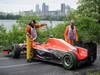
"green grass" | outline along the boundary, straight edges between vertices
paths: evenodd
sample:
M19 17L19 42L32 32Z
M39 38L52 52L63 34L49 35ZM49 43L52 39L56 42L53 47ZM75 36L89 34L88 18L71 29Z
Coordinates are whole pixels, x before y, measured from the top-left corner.
M100 75L100 71L98 72L89 72L85 75Z

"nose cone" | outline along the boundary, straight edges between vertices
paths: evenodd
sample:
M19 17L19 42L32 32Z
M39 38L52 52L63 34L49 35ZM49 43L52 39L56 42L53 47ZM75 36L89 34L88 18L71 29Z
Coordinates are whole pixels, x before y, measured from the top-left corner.
M77 46L78 53L76 53L77 56L79 60L82 60L88 57L88 50L84 48L78 47Z

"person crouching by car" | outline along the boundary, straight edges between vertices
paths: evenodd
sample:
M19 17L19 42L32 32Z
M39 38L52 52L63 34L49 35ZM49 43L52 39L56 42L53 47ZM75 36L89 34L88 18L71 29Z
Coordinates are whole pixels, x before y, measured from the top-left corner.
M72 21L71 20L70 25L67 26L64 34L65 41L71 44L72 45L74 45L74 42L77 41L78 41L78 35L77 30L75 26L74 21Z

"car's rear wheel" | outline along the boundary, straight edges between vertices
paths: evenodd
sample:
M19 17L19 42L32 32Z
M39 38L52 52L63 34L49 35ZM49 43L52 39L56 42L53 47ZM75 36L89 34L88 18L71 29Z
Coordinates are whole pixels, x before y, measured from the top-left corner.
M19 45L16 44L12 46L12 57L15 58L20 58L20 55L21 49Z
M91 41L86 41L84 42L83 43L83 47L87 49L88 51L88 62L87 62L89 65L95 62L95 61L97 57L97 47L96 43L95 43Z
M76 57L74 53L69 53L69 52L65 54L63 58L62 63L65 69L75 69L77 65L77 61Z

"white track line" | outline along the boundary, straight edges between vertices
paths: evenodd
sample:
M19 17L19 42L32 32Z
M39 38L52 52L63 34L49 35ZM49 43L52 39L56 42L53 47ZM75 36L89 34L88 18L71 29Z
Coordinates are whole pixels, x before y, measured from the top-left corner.
M42 63L40 62L36 63L32 63L24 64L15 65L5 66L0 66L0 69L3 68L1 69L5 68L9 68L20 67L24 66L37 64Z
M1 60L5 60L10 58L3 57L1 58L0 59Z

